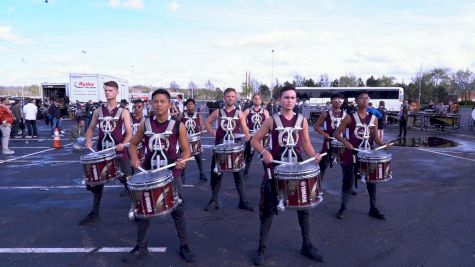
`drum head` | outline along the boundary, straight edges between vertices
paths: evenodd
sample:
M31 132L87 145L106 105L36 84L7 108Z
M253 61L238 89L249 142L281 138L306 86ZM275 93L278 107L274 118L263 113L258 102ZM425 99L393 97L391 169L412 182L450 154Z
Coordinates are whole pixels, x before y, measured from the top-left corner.
M299 180L305 178L314 177L320 174L320 166L314 163L307 163L302 165L298 164L282 164L274 168L274 173L277 179L284 179Z
M392 159L392 154L386 151L382 150L369 150L366 152L358 152L357 156L360 161L388 161Z
M93 163L104 160L116 158L116 154L114 150L108 150L106 151L99 151L95 153L94 152L84 155L80 157L80 161L84 163Z
M237 143L229 143L227 144L222 144L216 145L213 149L213 151L218 152L237 152L245 150L243 144Z
M335 139L331 141L331 145L334 147L344 147L344 144L338 140Z
M128 180L127 184L131 187L148 187L163 183L173 179L172 172L169 170L161 170L161 171L150 173L145 173L141 172L137 174L132 176L130 180Z

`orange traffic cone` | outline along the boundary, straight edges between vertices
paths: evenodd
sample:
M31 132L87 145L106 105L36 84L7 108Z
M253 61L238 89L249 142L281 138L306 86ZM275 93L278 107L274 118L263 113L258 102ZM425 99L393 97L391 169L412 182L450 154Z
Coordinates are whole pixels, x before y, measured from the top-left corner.
M55 128L54 135L53 146L51 147L56 148L62 148L62 146L60 142L60 137L59 133L58 128Z

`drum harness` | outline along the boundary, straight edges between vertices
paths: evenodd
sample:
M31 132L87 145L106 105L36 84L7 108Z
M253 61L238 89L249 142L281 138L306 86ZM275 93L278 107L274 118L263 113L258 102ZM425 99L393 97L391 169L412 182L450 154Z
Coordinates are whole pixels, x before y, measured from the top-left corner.
M362 138L358 138L362 140L359 145L358 149L363 150L371 150L371 145L369 144L370 132L370 127L375 127L374 121L376 120L376 116L372 115L369 124L366 124L362 123L360 118L359 117L358 112L354 112L356 113L353 113L353 117L355 120L356 124L354 133L357 138L359 137L357 133L358 133L359 128L363 128L364 129ZM360 179L364 184L365 182L364 177L360 176L359 168L354 168L355 184L355 188L358 188L358 177L360 177ZM353 163L357 166L359 165L359 161L357 156L353 153Z
M133 123L132 126L132 133L134 136L137 132L139 125L143 123L145 121L145 117L141 117L143 118L139 121L141 122L135 123Z
M341 117L337 117L334 115L337 115L333 113L333 109L327 110L330 117L331 125L332 129L333 129L330 135L331 137L335 131L339 126L340 125L342 120L344 119L347 114L345 110L340 110L342 111L342 115ZM328 143L329 159L330 167L331 169L333 166L333 162L337 159L333 157L332 149L333 149L332 143L330 140ZM328 129L327 124L325 121L325 130L327 130Z
M261 124L264 116L264 109L261 105L260 110L256 112L252 106L250 109L250 114L252 114L251 118L251 122L253 125L253 130L254 134L261 128ZM251 153L254 152L254 149L251 145ZM264 145L263 139L262 141L261 139L261 144Z
M221 116L220 119L220 123L219 127L226 132L225 137L224 135L222 144L230 144L235 143L235 140L233 132L236 126L236 122L239 118L240 111L238 110L234 107L234 115L231 117L227 117L223 107L219 111ZM223 173L219 172L217 159L216 161L215 159L215 167L213 170L217 175L221 175Z
M301 125L304 118L302 114L297 114L297 118L294 127L284 127L280 118L281 112L279 112L272 115L276 126L275 130L279 131L278 139L280 147L285 147L284 151L281 154L280 160L290 163L298 163L298 156L294 149L294 148L298 142L299 136L298 131L302 130ZM283 198L278 198L277 210L281 211L285 211L285 206ZM270 168L267 168L268 175L269 179L272 179ZM275 192L278 192L277 186L278 187L277 183L275 183ZM293 137L295 133L295 138Z
M102 149L105 149L113 147L117 144L112 136L112 132L116 129L117 122L120 118L123 108L119 107L114 117L110 116L104 116L102 110L102 105L99 109L99 117L98 115L99 125L100 129L104 132L104 137L101 141ZM122 126L122 132L124 132L124 128Z
M197 117L195 111L191 117L188 116L188 112L184 112L184 118L186 119L185 123L186 131L187 129L187 134L190 135L195 134L196 123L195 120Z
M154 133L151 126L151 122L150 118L146 118L144 123L145 127L145 131L144 134L149 137L150 137L148 147L153 153L151 160L151 170L157 169L168 164L168 158L166 155L164 150L167 149L169 144L168 137L173 134L173 129L175 126L176 120L172 119L170 115L168 117L168 124L165 132L161 133ZM155 120L156 118L154 115L153 119Z

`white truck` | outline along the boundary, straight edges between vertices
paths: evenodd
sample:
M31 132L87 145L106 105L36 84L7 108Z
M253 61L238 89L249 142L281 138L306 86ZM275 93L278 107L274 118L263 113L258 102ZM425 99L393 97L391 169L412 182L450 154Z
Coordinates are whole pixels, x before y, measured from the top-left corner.
M129 85L127 80L119 78L101 74L91 74L69 73L69 91L67 94L71 103L74 103L78 100L83 103L91 100L94 102L103 101L101 102L106 102L103 88L103 84L108 81L114 81L118 83L119 87L119 94L117 97L117 101L124 99L129 100Z

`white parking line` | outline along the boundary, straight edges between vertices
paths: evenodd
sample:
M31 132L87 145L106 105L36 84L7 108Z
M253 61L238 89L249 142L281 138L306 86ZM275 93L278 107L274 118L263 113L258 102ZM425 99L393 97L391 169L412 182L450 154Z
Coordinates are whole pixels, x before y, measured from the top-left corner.
M36 152L29 154L24 155L22 156L9 159L0 161L0 163L3 163L13 161L18 159L23 158L34 155L42 153L53 150L57 149L55 148L50 148L48 149ZM69 146L74 144L72 144L72 143L70 144L64 145L63 147Z
M13 147L9 146L10 149L43 149L52 148L50 147Z
M418 150L432 153L441 155L455 158L471 161L475 162L475 159L471 159L462 157L449 154L436 151L429 150L423 149L418 149Z
M128 252L132 250L132 247L90 247L88 248L0 248L0 253L14 253L18 254L29 253L97 253L117 253ZM148 247L149 252L166 252L166 247Z
M79 160L63 160L53 161L55 160L50 161L46 161L40 160L42 161L36 160L14 160L9 162L20 163L36 163L40 164L57 163L78 163L81 161Z
M0 186L0 190L9 190L13 189L28 190L40 190L47 191L51 189L85 189L87 185L62 185L42 186L34 185L32 186ZM105 185L106 188L123 188L123 185ZM181 186L186 187L195 187L195 185L189 184L184 184Z

